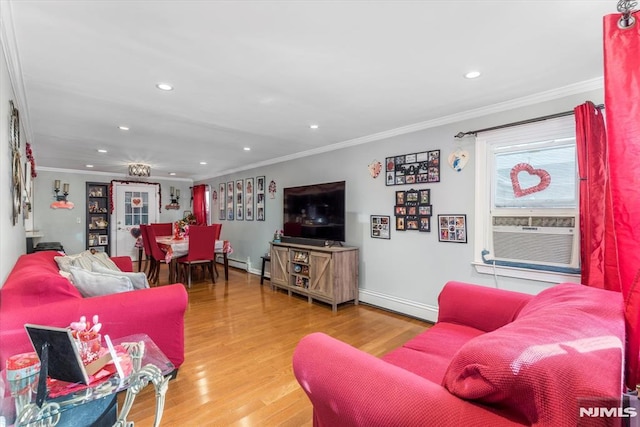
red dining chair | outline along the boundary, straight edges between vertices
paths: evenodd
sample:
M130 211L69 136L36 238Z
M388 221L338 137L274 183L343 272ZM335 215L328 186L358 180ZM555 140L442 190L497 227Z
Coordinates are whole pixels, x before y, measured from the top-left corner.
M218 223L215 223L210 226L214 229L214 244L215 246L215 241L221 240L220 239L222 224ZM216 276L220 276L219 275L217 268L217 263L214 261L213 265L215 272ZM215 259L215 253L214 255L214 259Z
M159 281L159 273L161 264L164 263L166 264L165 254L162 250L158 244L156 240L156 234L153 226L146 226L147 239L152 259L152 272L150 269L149 281L157 285Z
M149 238L147 232L148 224L141 224L139 225L141 235L140 236L142 240L143 249L145 257L145 263L144 268L141 270L146 273L149 278L153 265L153 259L151 253L151 249L149 243Z
M177 265L187 270L187 286L191 288L191 266L197 264L202 264L207 266L213 283L215 283L214 267L215 259L215 229L210 226L189 226L189 245L188 254L182 257L177 259Z
M169 236L173 235L173 223L168 222L170 223L153 223L149 224L154 230L156 236Z

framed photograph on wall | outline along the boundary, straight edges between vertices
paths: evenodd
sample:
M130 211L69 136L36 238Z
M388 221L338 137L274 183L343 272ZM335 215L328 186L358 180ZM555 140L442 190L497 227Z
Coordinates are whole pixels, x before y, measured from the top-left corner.
M236 180L235 187L235 192L236 220L240 221L244 219L244 179L239 179L241 180Z
M226 204L227 214L227 219L229 220L233 220L234 218L234 182L232 181L227 183L227 190L226 194L227 200Z
M225 183L221 183L220 185L219 183L219 201L218 205L219 213L219 219L221 220L225 220L226 218L226 206L225 208L226 200L226 190L225 192L226 187Z
M254 207L255 195L254 178L246 178L245 181L245 220L250 221L254 221Z
M372 238L386 239L390 239L390 216L378 215L371 215L370 221L371 233Z
M462 243L467 243L466 215L462 214L457 214L455 215L438 215L438 227L439 241L443 242Z
M265 208L266 198L265 200L266 181L265 176L260 176L256 178L255 194L256 200L255 210L256 212L256 221L265 221Z
M106 235L99 235L98 238L98 244L101 245L107 245L108 243L108 236Z

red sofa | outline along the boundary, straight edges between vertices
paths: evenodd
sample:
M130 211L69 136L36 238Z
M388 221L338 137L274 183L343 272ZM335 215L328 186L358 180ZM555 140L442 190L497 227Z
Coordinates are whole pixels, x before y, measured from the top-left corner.
M580 416L580 408L618 407L623 390L622 373L625 329L621 294L567 283L544 290L536 296L456 282L448 282L439 296L438 323L379 359L320 332L303 337L294 352L293 365L295 376L313 404L314 426L534 426L618 425L618 418Z
M54 251L44 251L21 256L0 289L0 367L4 367L6 359L12 355L33 350L24 328L25 323L64 327L84 316L90 319L97 313L102 324L102 333L116 338L138 333L147 333L177 368L184 362L184 315L188 300L186 290L182 284L176 284L88 298L83 298L69 280L59 274L58 266L54 258L61 254ZM132 272L132 260L128 257L113 257L113 261L123 271Z

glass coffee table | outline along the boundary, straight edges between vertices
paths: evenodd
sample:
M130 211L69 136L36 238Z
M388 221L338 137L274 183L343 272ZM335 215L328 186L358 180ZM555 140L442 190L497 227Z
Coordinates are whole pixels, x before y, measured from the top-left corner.
M105 380L86 388L53 398L47 397L40 408L36 405L34 388L20 394L12 393L12 397L16 410L15 427L32 425L45 426L56 426L64 413L85 404L114 395L122 390L127 392L115 426L119 427L132 426L133 422L125 420L137 395L151 382L155 388L156 396L156 409L154 427L159 425L163 414L165 398L171 374L175 371L175 367L150 338L145 334L136 334L112 340L114 346L120 345L124 347L131 357L133 368L131 374L123 378L116 374ZM7 376L3 370L3 381Z

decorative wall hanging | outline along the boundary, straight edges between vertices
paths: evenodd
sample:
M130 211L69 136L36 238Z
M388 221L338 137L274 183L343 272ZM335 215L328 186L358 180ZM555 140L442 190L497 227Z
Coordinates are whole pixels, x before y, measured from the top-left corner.
M270 195L270 198L273 199L275 198L276 190L276 185L275 181L271 180L269 186L268 190Z
M225 220L226 218L226 191L225 193L226 184L224 183L220 183L219 186L219 203L218 207L219 211L219 219L221 220Z
M385 160L386 176L386 186L422 183L440 182L440 150L433 150L424 152L388 157Z
M255 192L254 183L254 178L245 178L245 187L244 191L245 195L245 220L250 221L254 220L254 196Z
M227 201L226 205L227 211L227 219L229 220L233 220L234 218L234 185L233 181L231 181L227 183Z
M374 179L378 177L382 169L382 165L381 162L374 160L373 162L368 165L368 169L371 176Z
M371 215L370 223L371 233L372 238L386 239L390 239L390 216L378 215Z
M244 191L243 186L245 181L241 179L236 181L235 188L236 194L236 198L235 202L236 208L236 220L240 221L244 219Z
M14 227L17 224L19 216L22 210L22 197L23 183L22 166L20 152L20 131L19 112L14 106L13 101L9 101L10 107L10 120L9 127L10 133L9 137L10 149L12 153L12 189L13 195L12 219Z
M266 187L265 180L265 176L260 176L256 178L256 221L265 221L265 193Z
M526 163L519 163L512 168L510 175L513 189L515 197L522 197L537 192L545 190L550 184L551 180L551 176L546 170L533 168L532 166ZM536 176L540 179L539 184L522 189L519 177L519 172L526 172L530 175Z
M466 150L458 149L451 153L448 157L448 162L452 169L459 172L465 167L469 159L469 152Z
M395 198L395 204L394 213L396 220L396 230L402 231L409 230L416 230L424 232L431 232L430 221L432 214L432 207L430 197L430 189L421 189L417 190L411 189L407 191L396 191Z
M465 214L459 214L457 215L438 215L438 221L439 241L444 242L463 243L467 243L466 216Z

